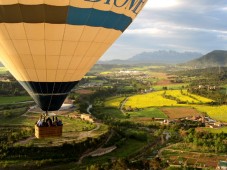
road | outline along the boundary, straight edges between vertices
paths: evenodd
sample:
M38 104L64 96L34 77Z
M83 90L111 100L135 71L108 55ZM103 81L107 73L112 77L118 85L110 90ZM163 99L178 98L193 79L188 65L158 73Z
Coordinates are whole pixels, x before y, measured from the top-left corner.
M125 111L124 113L123 108L129 97L126 97L123 102L122 102L120 107L120 111L125 115Z

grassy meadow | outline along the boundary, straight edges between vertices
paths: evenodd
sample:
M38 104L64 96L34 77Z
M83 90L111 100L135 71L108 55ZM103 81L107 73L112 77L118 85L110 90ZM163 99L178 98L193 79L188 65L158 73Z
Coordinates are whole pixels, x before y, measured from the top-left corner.
M182 89L182 86L184 86L184 87L188 85L188 83L178 83L180 84L175 84L161 85L156 85L152 87L156 90L163 90L163 87L167 87L167 89L178 90Z
M18 96L8 97L4 97L0 96L0 105L3 104L11 104L15 103L28 101L32 101L32 98L29 96Z
M144 109L139 111L135 111L131 113L130 112L130 116L133 118L134 117L140 117L155 118L167 118L166 114L165 114L160 110L156 108L146 108L148 109Z
M6 74L8 70L4 67L0 67L0 75Z

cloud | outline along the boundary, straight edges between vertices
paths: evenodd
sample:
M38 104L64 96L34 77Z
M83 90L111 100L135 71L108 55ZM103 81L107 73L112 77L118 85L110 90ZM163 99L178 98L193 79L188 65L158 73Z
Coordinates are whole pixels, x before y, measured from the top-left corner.
M227 0L205 0L193 1L185 0L149 0L143 10L127 30L126 30L113 47L116 51L112 53L113 50L108 51L104 57L106 60L111 53L111 57L114 58L114 53L118 53L115 58L127 58L131 57L133 52L138 53L151 50L164 50L189 51L196 51L206 53L216 49L220 49L227 50L227 21L226 23L227 15ZM123 46L116 48L118 44L127 44L127 49L131 48L130 53L122 52L122 56L120 51L126 51Z
M178 0L151 0L153 1L149 0L148 1L146 5L145 4L145 9L160 9L172 7L175 7L180 4L180 1Z

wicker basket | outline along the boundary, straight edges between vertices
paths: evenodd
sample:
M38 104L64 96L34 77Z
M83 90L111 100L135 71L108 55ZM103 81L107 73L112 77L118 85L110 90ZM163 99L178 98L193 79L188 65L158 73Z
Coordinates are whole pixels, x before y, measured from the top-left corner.
M58 126L42 127L38 127L36 124L35 127L35 136L36 138L40 138L55 137L61 137L62 135L62 130L63 126Z

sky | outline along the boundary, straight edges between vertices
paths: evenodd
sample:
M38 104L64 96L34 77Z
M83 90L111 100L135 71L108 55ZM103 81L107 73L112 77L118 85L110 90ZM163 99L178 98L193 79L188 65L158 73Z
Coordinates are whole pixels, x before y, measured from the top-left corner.
M144 8L134 21L115 43L110 47L101 59L101 60L122 59L126 59L142 52L149 52L161 50L174 50L180 52L189 51L198 52L205 54L214 50L227 50L227 0L148 0L148 1Z

